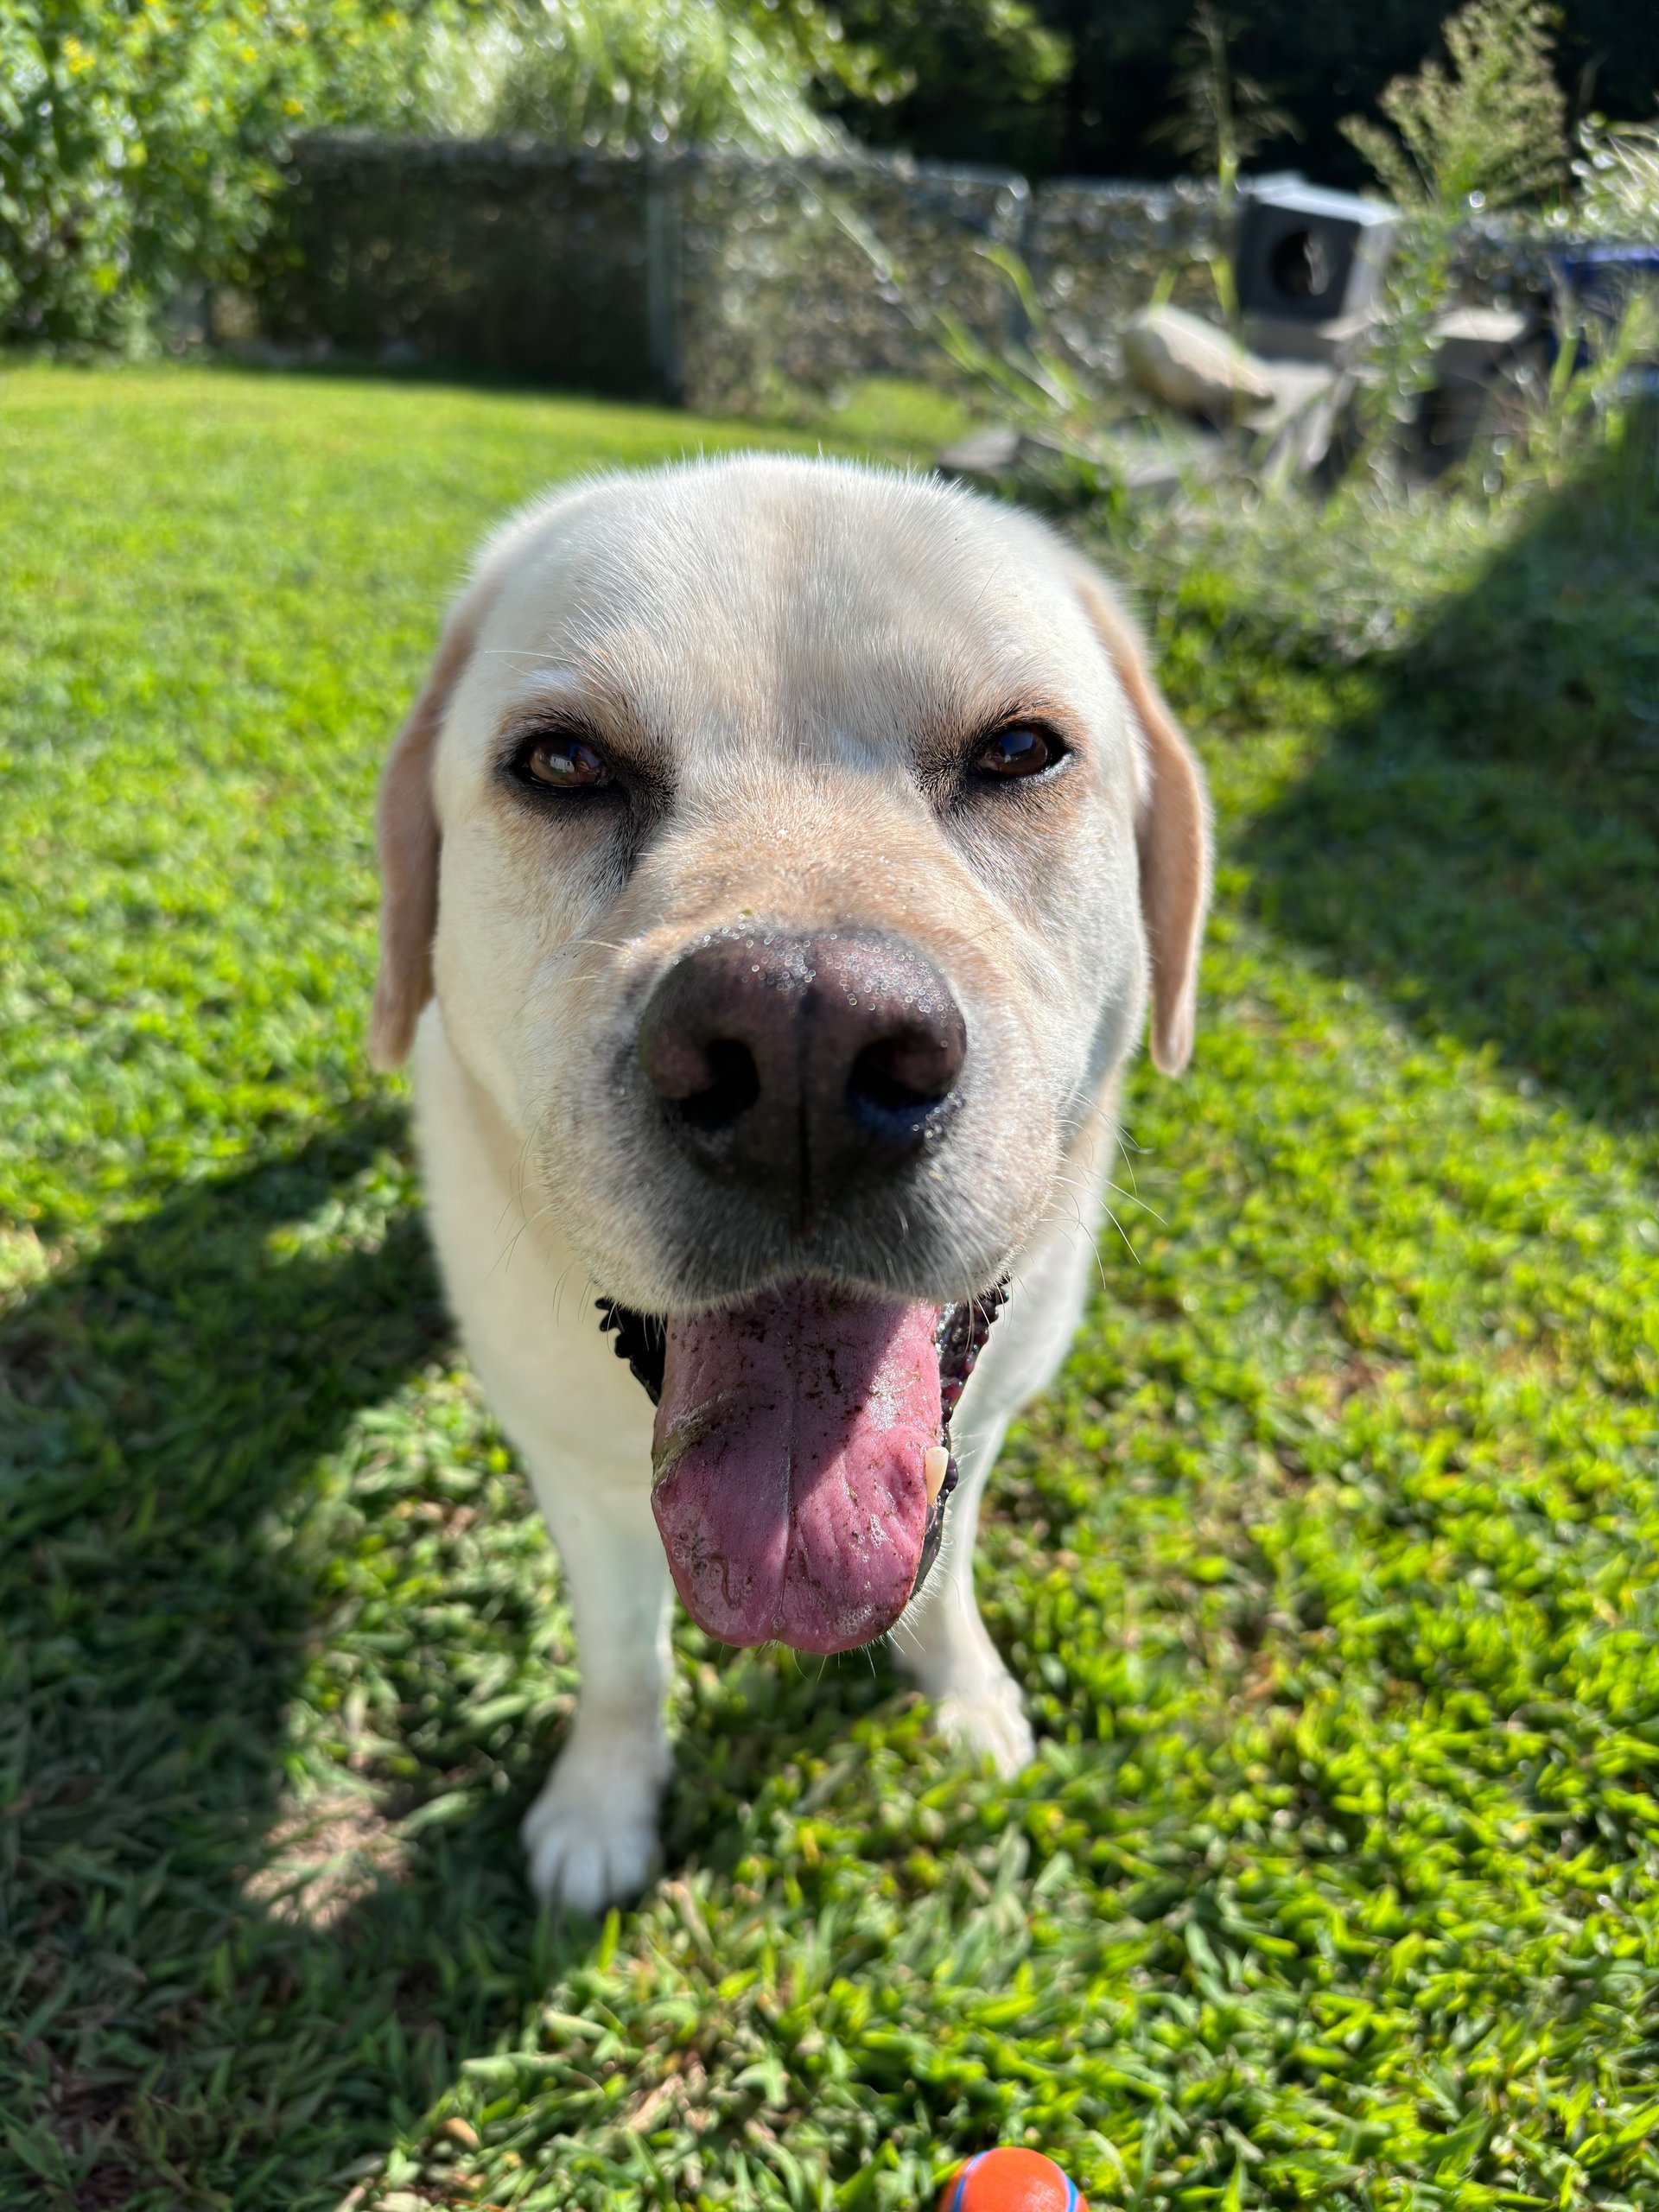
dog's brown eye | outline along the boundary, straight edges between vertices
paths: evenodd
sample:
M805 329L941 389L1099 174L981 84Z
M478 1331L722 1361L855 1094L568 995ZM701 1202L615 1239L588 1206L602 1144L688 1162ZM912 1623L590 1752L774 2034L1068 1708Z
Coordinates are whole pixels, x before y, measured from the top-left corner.
M523 746L513 765L523 779L546 789L563 791L594 790L613 783L613 772L599 750L585 738L575 733L560 733L537 736Z
M978 775L1000 780L1029 778L1053 766L1065 756L1066 748L1052 733L1033 725L1019 724L1000 730L982 745L974 757L973 767Z

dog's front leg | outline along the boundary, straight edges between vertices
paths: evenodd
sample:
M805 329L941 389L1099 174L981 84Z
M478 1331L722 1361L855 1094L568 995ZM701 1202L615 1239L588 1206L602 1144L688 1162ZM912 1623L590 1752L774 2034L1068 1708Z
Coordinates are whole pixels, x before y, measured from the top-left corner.
M658 1862L658 1807L672 1764L664 1726L672 1592L664 1553L651 1511L649 1482L531 1464L532 1481L562 1558L575 1628L582 1685L569 1738L523 1824L531 1886L546 1901L594 1912L642 1890Z
M583 1285L586 1269L561 1237L553 1195L526 1178L524 1141L507 1129L492 1100L461 1069L435 1005L426 1011L416 1050L416 1099L432 1225L448 1290L486 1397L520 1453L563 1560L583 1675L577 1714L566 1748L523 1825L532 1885L543 1897L594 1911L645 1886L656 1858L658 1805L671 1767L663 1721L672 1586L650 1503L652 1408L645 1393L614 1355Z
M1063 1360L1077 1328L1095 1257L1092 1214L1080 1211L1076 1217L1058 1217L1019 1261L1007 1309L997 1322L960 1402L952 1428L961 1479L947 1513L943 1551L928 1584L893 1633L896 1658L934 1703L939 1731L954 1745L1010 1778L1031 1761L1036 1746L1022 1696L982 1620L974 1586L974 1558L982 1499L1011 1419L1047 1383ZM1098 1204L1085 1186L1084 1201Z
M948 1510L944 1548L927 1586L892 1634L895 1657L934 1705L938 1729L953 1745L976 1758L988 1758L1000 1776L1009 1780L1034 1757L1034 1738L1020 1692L982 1623L974 1586L974 1556L982 1497L1007 1427L1009 1414L995 1411L988 1424L958 1436L959 1487Z

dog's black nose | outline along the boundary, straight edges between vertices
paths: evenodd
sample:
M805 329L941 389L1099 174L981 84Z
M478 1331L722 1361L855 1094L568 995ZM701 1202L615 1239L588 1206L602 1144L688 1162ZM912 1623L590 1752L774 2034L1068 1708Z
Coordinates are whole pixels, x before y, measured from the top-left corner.
M677 1139L706 1171L747 1188L804 1226L850 1186L901 1166L938 1135L952 1112L967 1046L964 1017L944 976L912 947L882 936L850 934L800 938L759 929L722 934L685 952L661 977L645 1007L639 1037L639 1061Z

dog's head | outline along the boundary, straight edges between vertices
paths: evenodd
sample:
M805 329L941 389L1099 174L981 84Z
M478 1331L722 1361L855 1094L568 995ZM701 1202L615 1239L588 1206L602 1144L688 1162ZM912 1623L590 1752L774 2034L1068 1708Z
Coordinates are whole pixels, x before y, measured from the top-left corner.
M493 1097L599 1289L669 1325L655 1495L676 1577L694 1613L728 1640L839 1649L887 1627L910 1592L940 1446L939 1313L993 1286L1046 1217L1072 1148L1151 1007L1153 1058L1171 1071L1187 1059L1208 868L1204 795L1196 766L1147 674L1133 630L1092 569L1033 519L939 486L825 462L747 458L610 480L559 494L498 537L451 614L432 674L395 747L382 793L383 952L372 1041L382 1065L400 1060L435 990L454 1052Z

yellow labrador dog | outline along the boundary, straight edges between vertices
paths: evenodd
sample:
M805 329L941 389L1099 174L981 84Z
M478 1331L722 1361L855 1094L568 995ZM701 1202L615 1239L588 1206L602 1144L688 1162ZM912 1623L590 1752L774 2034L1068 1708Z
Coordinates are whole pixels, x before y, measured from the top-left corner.
M720 1642L837 1653L888 1633L951 1738L1012 1773L1033 1751L1020 1699L977 1614L971 1563L981 1496L1010 1417L1051 1377L1077 1325L1115 1130L1115 1088L1150 1006L1152 1058L1171 1072L1188 1059L1209 867L1205 789L1122 611L1097 573L1036 519L937 483L823 461L751 456L592 481L535 505L493 538L448 618L431 674L392 752L382 791L383 960L372 1021L378 1064L412 1063L432 1224L448 1289L483 1388L527 1465L568 1576L584 1681L573 1733L524 1827L534 1887L593 1910L648 1879L670 1756L663 1723L672 1594Z

